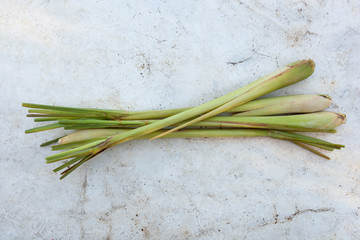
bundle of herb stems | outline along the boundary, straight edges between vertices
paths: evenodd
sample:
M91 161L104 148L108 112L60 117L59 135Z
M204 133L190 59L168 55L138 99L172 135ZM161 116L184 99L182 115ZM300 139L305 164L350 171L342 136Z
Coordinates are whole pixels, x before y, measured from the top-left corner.
M269 98L258 98L268 93L295 83L305 79L313 73L315 66L313 60L302 60L290 64L235 91L196 107L178 109L147 111L130 111L88 108L62 107L27 103L23 103L24 107L30 108L27 117L35 117L34 122L56 122L47 125L26 130L26 134L58 128L76 131L65 136L44 143L40 146L45 146L56 143L57 145L52 146L52 150L66 150L60 153L47 157L45 162L50 163L70 159L54 170L56 172L65 169L61 174L61 180L81 165L106 149L121 143L136 139L177 138L202 137L269 137L281 140L287 140L322 157L329 159L330 158L314 148L329 150L340 149L344 145L331 143L320 139L304 135L296 132L336 132L335 128L345 122L346 118L344 114L322 111L330 105L332 99L325 95L292 95Z

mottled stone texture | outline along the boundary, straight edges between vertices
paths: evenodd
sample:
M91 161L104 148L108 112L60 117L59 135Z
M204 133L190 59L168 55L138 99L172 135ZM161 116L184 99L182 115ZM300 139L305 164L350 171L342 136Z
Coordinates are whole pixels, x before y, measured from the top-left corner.
M3 0L0 9L0 122L1 138L0 239L360 239L360 162L359 125L360 79L360 1L149 1L61 1L45 0L25 1ZM252 139L184 139L129 142L102 153L61 182L51 170L58 164L46 165L43 158L51 154L49 149L39 147L40 143L62 134L62 130L26 135L23 130L38 125L25 118L26 110L21 108L21 102L28 102L85 107L117 108L134 110L159 109L193 106L205 102L242 86L288 63L305 58L312 58L317 65L315 73L309 79L271 94L318 93L331 95L334 101L330 109L348 114L348 123L339 128L337 134L311 134L331 141L346 144L346 149L329 153L332 160L326 161L289 143L262 138Z

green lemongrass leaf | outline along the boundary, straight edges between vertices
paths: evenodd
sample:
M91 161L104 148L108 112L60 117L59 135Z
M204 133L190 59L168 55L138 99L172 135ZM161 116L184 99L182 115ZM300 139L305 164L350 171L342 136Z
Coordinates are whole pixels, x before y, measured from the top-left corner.
M43 113L32 113L25 115L28 117L66 117L71 118L75 117L88 118L111 118L105 113L71 113L73 112L65 113L66 112L62 113L61 112L59 113L47 113L49 114Z
M41 114L27 114L26 117L49 117L47 115Z
M307 142L306 141L306 145L310 145L316 147L330 151L333 151L335 148L336 150L336 148L329 146L327 146L315 143ZM288 140L291 141L293 140Z
M73 149L67 150L67 151L56 154L53 155L46 158L47 162L47 163L51 163L57 161L69 158L91 154L93 153L92 148L93 147L103 142L103 140L98 140Z
M121 117L121 119L128 120L138 120L155 119L159 119L168 117L186 110L192 109L190 108L181 108L179 109L173 109L161 110L143 111L139 111L129 112L128 116Z
M96 124L115 125L145 125L147 124L146 121L127 120L107 120L89 119L60 119L58 122L62 124Z
M326 155L318 151L317 150L310 147L303 143L296 141L290 141L293 143L305 149L318 155L326 159L331 160L329 159L331 158Z
M78 125L65 125L64 128L66 130L76 130L93 129L109 129L126 128L130 128L141 127L142 125L139 126L135 125L125 125L120 126L114 125L96 124L92 124L84 125L86 124L82 124Z
M61 111L66 112L98 112L115 113L119 113L126 114L126 116L128 112L120 110L105 109L91 108L77 108L71 107L55 106L39 104L27 103L22 103L22 105L23 107L39 109L44 109Z
M42 109L28 109L29 114L30 113L44 114L48 115L51 114L55 114L63 115L69 114L73 115L77 116L75 115L80 115L84 114L84 112L68 112L56 110ZM85 112L86 115L88 113L86 112Z
M320 139L304 135L298 134L298 133L282 131L278 130L272 130L270 131L271 137L272 137L280 139L291 140L299 141L308 143L312 143L319 144L325 146L331 147L337 149L341 149L339 148L346 147L344 145L331 143Z
M92 154L93 150L91 148L89 149L79 150L73 153L64 154L61 156L55 156L53 155L46 158L45 157L46 161L47 164L52 163L63 160L76 157L82 157L86 156L90 154ZM74 150L72 149L71 149L67 151Z
M72 119L85 118L106 119L110 119L106 113L89 113L65 112L49 110L44 110L30 109L28 115L27 113L27 117L45 118L51 118L66 119Z
M25 130L25 134L32 133L43 131L59 128L63 127L65 125L57 123L52 123L54 124L44 125L46 126L37 127Z
M61 137L48 141L41 144L40 147L44 147L58 142L58 140L64 137L66 136L64 136L62 137Z
M97 138L94 138L81 141L66 143L53 146L52 146L51 150L55 151L62 150L70 149L82 146L89 143L100 140L104 140L107 138L101 137Z
M311 60L303 60L287 65L287 66L248 85L236 91L234 95L230 94L223 96L225 101L206 111L199 111L199 107L202 109L205 104L199 106L183 112L172 116L173 117L179 116L179 114L191 113L187 111L194 111L198 114L188 116L187 118L181 120L186 120L197 115L204 114L198 117L168 131L150 140L158 138L192 124L203 120L241 105L261 96L276 90L303 80L311 75L314 70L314 62Z
M81 165L87 161L92 158L92 155L87 155L89 156L86 156L82 159L79 161L74 165L61 173L62 177L61 175L60 180L64 179L67 176Z
M75 130L92 129L105 129L110 127L114 125L95 124L90 124L86 125L82 124L78 125L69 125L65 124L64 129L67 130Z
M81 160L82 159L84 158L82 157L77 157L73 158L74 159L68 161L62 165L52 170L55 172L57 172L65 168L66 167L70 166L70 165L75 163Z
M37 117L39 118L34 118L34 122L38 122L53 121L57 121L61 119L76 119L81 117Z
M73 116L78 116L80 113L84 118L85 116L90 117L105 117L109 119L118 119L120 118L128 115L128 111L116 110L107 109L85 108L76 108L68 107L54 106L38 104L24 103L23 102L22 106L30 108L34 108L36 109L31 109L28 111L35 112L41 110L45 112L45 110L50 110L47 112L54 112L51 114L44 114L44 117L50 117ZM27 116L31 117L35 117L37 116L33 115L30 114Z

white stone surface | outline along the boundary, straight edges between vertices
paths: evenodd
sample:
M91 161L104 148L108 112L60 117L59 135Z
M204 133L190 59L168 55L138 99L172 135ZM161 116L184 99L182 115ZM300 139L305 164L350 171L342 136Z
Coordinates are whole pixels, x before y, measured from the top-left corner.
M359 125L360 79L360 1L354 1L83 1L17 1L3 0L0 5L0 110L0 129L2 133L0 178L0 239L360 239L360 162ZM327 140L346 144L346 149L328 153L332 160L326 161L289 143L262 138L254 139L184 139L129 142L109 150L84 165L62 182L52 170L56 165L45 165L44 158L52 153L46 148L40 148L39 144L62 134L62 130L26 135L23 130L36 126L29 118L25 118L26 110L20 107L22 102L29 102L70 106L112 108L139 110L195 106L234 90L290 62L311 57L317 65L315 72L309 79L271 94L276 95L295 93L321 93L331 95L334 101L330 109L348 114L348 123L338 128L337 134L311 134ZM228 62L238 62L250 58L244 62L233 65Z

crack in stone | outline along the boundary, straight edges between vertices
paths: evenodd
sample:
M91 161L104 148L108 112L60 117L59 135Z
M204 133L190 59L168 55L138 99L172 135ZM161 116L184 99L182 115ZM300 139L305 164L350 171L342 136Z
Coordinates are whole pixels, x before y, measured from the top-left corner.
M309 208L311 209L297 210L296 211L296 212L287 217L285 217L285 221L284 219L281 223L285 223L286 222L291 221L297 216L304 213L311 212L317 213L322 212L332 212L335 210L332 208L325 208L313 209Z
M227 62L227 64L234 65L236 65L242 63L251 59L255 54L272 59L276 61L276 64L279 69L278 57L273 57L269 55L261 53L257 51L256 50L254 46L254 43L252 46L252 50L251 50L253 54L249 57L245 59L239 61L231 62ZM315 34L313 33L312 33L308 31L307 30L306 34Z
M110 202L111 206L110 210L109 210L103 214L99 218L99 220L105 223L108 227L108 231L105 237L106 240L111 239L113 239L113 215L117 210L122 209L126 209L126 204L120 205L115 205L113 201L113 190L112 192L108 184L107 178L106 175L104 179L105 185L105 194L108 198ZM105 170L109 171L109 167Z
M290 222L296 217L302 214L310 212L317 213L330 212L334 212L334 209L332 208L323 208L313 209L311 208L302 210L298 210L298 209L292 214L286 217L281 221L279 221L279 217L276 206L274 204L274 209L275 211L273 221L266 221L263 217L263 223L258 226L257 228L265 227L265 226L273 224L275 225L278 224L283 224L289 222Z
M243 60L242 60L235 62L227 62L227 64L236 65L244 62L251 59L253 56L253 55L249 57Z
M274 216L274 224L277 224L279 219L279 215L278 214L276 205L275 204L273 205L275 213Z
M357 30L353 28L349 28L351 29L344 34L345 35L346 35L350 33L355 33L356 35L360 35L360 31Z
M106 217L110 217L108 216L110 215L116 211L120 209L124 209L126 206L126 204L122 205L112 206L111 209L104 214Z
M81 210L80 214L83 215L85 214L84 205L86 201L87 185L88 187L87 178L87 173L85 173L85 176L84 181L82 185L83 190L80 199L80 206ZM85 232L83 220L84 220L82 216L80 219L80 229L81 239L85 239L86 232Z
M273 59L276 61L276 64L279 69L278 57L277 59L277 57L273 57L269 55L261 53L256 51L254 47L252 50L252 51L254 54L252 55L257 54L258 54L258 55Z

